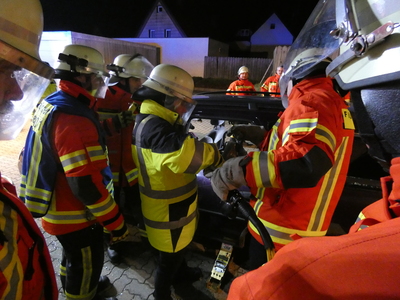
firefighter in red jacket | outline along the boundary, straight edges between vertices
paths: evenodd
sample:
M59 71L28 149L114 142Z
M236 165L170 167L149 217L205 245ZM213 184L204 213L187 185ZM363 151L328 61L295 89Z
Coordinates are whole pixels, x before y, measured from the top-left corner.
M55 77L60 79L59 90L42 101L35 112L25 145L23 161L20 197L34 216L42 216L42 224L45 231L56 236L63 248L63 253L60 270L60 279L67 299L102 299L101 293L111 285L109 279L101 275L104 259L103 236L103 227L112 233L111 243L121 242L128 234L124 219L113 197L112 175L109 166L104 132L93 108L97 97L103 98L107 89L104 79L107 75L102 54L94 48L74 44L66 46L60 55Z
M272 97L280 97L279 79L282 74L283 70L283 66L279 66L276 70L276 74L267 78L260 88L260 91L265 92L271 93L272 94L268 94Z
M24 123L31 115L32 110L54 74L54 70L41 61L38 53L40 39L43 28L43 16L41 4L36 0L0 0L0 140L15 138L23 127ZM13 299L51 300L58 299L58 291L51 259L44 236L30 213L17 196L15 186L3 176L0 176L0 289L0 299Z
M106 141L111 170L113 175L114 191L115 200L118 204L127 223L140 228L144 234L144 226L141 211L140 195L137 183L138 170L133 160L132 153L132 133L134 125L134 120L133 115L139 114L139 103L133 101L131 97L133 93L141 87L142 83L146 80L154 66L143 56L139 54L134 55L126 54L121 54L116 57L113 63L107 66L111 76L108 90L104 99L99 98L96 103L96 108L107 134ZM126 245L120 244L115 244L114 246L108 247L107 252L112 263L118 263L122 261L121 253L126 249Z
M253 83L248 80L249 76L249 71L247 67L243 66L239 68L238 73L238 80L235 81L230 84L227 90L231 92L226 94L229 95L251 95L251 93L238 93L238 91L242 91L247 92L255 91L255 87L254 87Z
M258 145L261 151L251 152L245 157L238 157L226 161L224 165L212 175L212 186L221 199L226 199L228 191L247 184L256 200L252 202L256 214L269 232L277 250L291 242L298 236L302 237L325 236L344 186L351 154L354 135L354 125L347 104L335 89L333 81L325 76L325 69L331 60L321 58L317 47L302 48L302 45L294 45L288 54L284 74L280 80L285 79L281 98L286 109L268 134L257 126L234 126L229 132L235 136L239 136ZM249 257L249 269L255 269L267 261L261 237L252 223L248 227L251 234ZM285 88L289 82L291 88Z
M400 17L400 3L380 1L349 2L335 8L336 2L332 0L326 1L320 0L315 9L298 38L311 42L306 36L318 35L321 48L331 49L325 53L332 53L339 48L339 44L332 48L335 43L329 32L340 41L351 41L340 45L340 53L327 68L327 74L335 78L341 89L350 91L359 133L368 146L369 153L378 160L391 175L381 179L383 197L363 210L357 223L351 228L350 233L343 236L300 239L286 246L269 262L260 268L235 279L229 291L228 300L294 299L301 295L306 299L399 299L400 289L397 278L398 270L392 266L398 265L398 250L400 246L400 213L399 208L400 156L398 95L400 91L400 62L396 59L400 53L400 41L392 38L398 31L391 21ZM326 25L313 32L308 30L307 24L315 26L317 19ZM334 12L338 14L331 17L335 22L329 22L329 15ZM380 32L376 39L364 39ZM376 68L381 65L390 66L390 68Z

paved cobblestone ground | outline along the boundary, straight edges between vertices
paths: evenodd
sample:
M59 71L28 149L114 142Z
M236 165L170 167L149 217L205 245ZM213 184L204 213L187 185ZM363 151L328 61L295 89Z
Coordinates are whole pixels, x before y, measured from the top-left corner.
M113 265L105 253L105 261L102 274L109 277L114 286L114 290L110 291L109 296L116 296L120 300L139 300L146 299L150 300L154 299L152 295L154 284L155 257L152 251L142 243L137 243L131 250L131 255L126 258L125 262L118 265ZM187 257L188 265L192 267L198 267L202 269L204 277L201 281L197 281L190 286L180 288L175 299L192 300L226 299L226 293L222 291L213 294L206 286L215 258L213 254L208 254L194 250L189 252ZM18 168L18 159L19 153L23 146L28 129L28 124L14 141L0 141L0 169L2 173L12 179L17 187L19 187L20 179ZM56 238L44 232L45 237L50 251L55 271L58 275L62 251L62 248ZM60 299L65 299L62 291L60 282L57 275L58 284L60 292ZM234 270L240 274L245 271L241 269ZM40 227L40 220L37 221Z

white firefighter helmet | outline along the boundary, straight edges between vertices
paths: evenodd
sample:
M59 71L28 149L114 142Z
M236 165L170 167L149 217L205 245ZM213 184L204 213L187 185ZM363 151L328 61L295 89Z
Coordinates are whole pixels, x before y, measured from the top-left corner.
M325 0L321 0L316 6L307 22L290 48L283 65L284 71L280 78L279 84L281 92L281 97L284 108L288 106L288 92L290 85L315 72L319 72L327 66L331 60L329 58L339 47L339 41L332 38L328 33L336 27L335 12L335 1Z
M249 73L249 69L245 66L241 66L238 70L238 75L239 75L243 73Z
M0 73L6 77L1 80L2 89L6 90L0 98L0 139L12 139L16 137L30 116L33 109L49 83L54 74L54 70L40 60L39 51L39 47L43 26L43 11L39 0L0 0Z
M83 45L73 44L65 46L64 50L60 54L58 59L58 63L55 68L57 74L63 71L84 74L90 74L92 73L100 75L109 76L106 70L103 55L97 50L91 47Z
M194 82L192 76L184 70L174 65L160 64L155 67L150 74L148 79L143 84L143 86L153 89L166 95L164 106L169 109L178 113L181 117L183 124L186 124L192 112L195 107L196 103L192 98L194 87Z
M351 91L351 100L358 129L360 135L368 146L368 151L371 156L376 158L386 169L390 163L393 157L398 157L400 153L400 141L398 137L400 130L400 109L398 102L400 91L400 30L399 26L400 14L400 1L378 0L372 0L352 1L337 1L336 14L337 25L331 33L332 38L336 38L341 43L339 55L335 58L327 69L327 74L335 79L342 89Z
M121 78L128 78L132 77L136 78L147 79L154 67L145 57L139 54L134 55L126 54L122 54L117 56L114 60L113 64L107 66L107 68L110 72L111 76L110 83L116 83Z
M64 79L68 79L72 76L77 76L81 74L95 74L97 78L92 78L92 83L87 90L96 98L104 98L106 93L109 76L105 69L105 64L103 56L98 50L88 46L75 44L70 44L65 47L62 53L59 54L58 63L55 68L56 78Z
M143 85L153 89L169 96L177 97L185 101L193 103L192 97L194 88L194 82L192 76L184 70L176 66L167 64L159 64L154 68L150 74L148 79L143 83Z
M336 13L337 27L331 34L341 42L340 55L334 59L327 71L328 75L335 78L342 89L347 90L400 79L400 31L398 23L400 19L400 1L376 0L366 0L362 1L345 1L337 3Z

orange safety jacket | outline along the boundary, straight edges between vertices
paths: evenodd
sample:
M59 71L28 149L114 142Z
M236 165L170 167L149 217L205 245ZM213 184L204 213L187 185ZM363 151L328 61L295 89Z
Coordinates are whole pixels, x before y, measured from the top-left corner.
M325 299L346 300L350 299L355 300L400 299L400 286L398 280L399 271L396 266L400 265L400 218L395 218L360 231L340 236L308 238L296 240L277 252L273 259L256 270L247 273L235 279L231 285L227 300L288 300L297 299L318 300Z
M400 201L399 203L400 195L400 157L392 158L390 169L390 176L388 176L381 178L382 197L383 198L369 205L361 211L354 225L350 228L350 232L355 232L368 227L391 219L400 216Z
M298 240L280 250L271 261L259 268L235 279L232 283L227 300L296 299L301 294L304 299L372 299L398 299L400 295L400 286L398 282L398 271L396 267L400 262L398 251L400 247L400 215L398 199L400 199L400 157L392 159L390 170L390 175L381 179L382 189L382 198L368 206L363 210L354 226L350 230L349 234L336 237L311 238Z
M260 87L260 91L264 92L275 93L280 93L279 83L280 75L276 74L275 75L270 77L266 79L262 86ZM274 97L280 97L280 95L278 94L272 94L269 96Z
M41 119L42 123L33 122L37 138L31 140L34 150L45 148L53 155L41 156L35 154L30 173L38 170L33 165L42 166L43 170L37 176L44 176L45 164L40 164L44 160L54 160L58 163L56 176L51 193L51 200L49 208L46 214L42 219L42 224L45 231L53 235L60 235L76 231L90 226L98 222L109 231L124 230L125 226L124 220L113 197L113 187L103 135L99 124L83 114L79 115L57 110L58 105L51 105L61 102L72 107L80 107L94 105L94 99L87 91L75 84L67 81L61 81L60 91L50 96L42 102L42 108L35 113L34 120ZM87 108L86 115L91 112L95 114L91 109ZM37 177L31 173L30 177ZM32 182L28 177L27 182ZM54 113L48 116L55 109Z
M16 195L14 186L9 182L5 178L1 177L0 188L0 292L0 299L27 300L53 300L58 299L58 290L51 258L44 238L39 228L28 210L23 203Z
M99 115L100 121L104 122L107 135L106 138L106 142L108 149L108 154L111 170L113 174L113 180L114 186L132 186L137 183L138 173L138 169L133 161L132 150L132 133L134 125L134 121L126 127L116 131L111 118L124 111L127 111L132 103L131 94L116 86L111 86L107 91L105 99L98 99L95 108ZM138 114L137 108L133 113Z
M237 92L238 91L256 91L254 86L253 83L246 79L247 80L237 80L231 83L228 88L227 91ZM225 93L228 95L252 95L249 93Z
M294 87L289 100L289 105L273 127L260 147L262 151L252 152L247 155L253 159L246 165L246 181L256 199L253 203L255 212L269 232L277 250L292 241L294 236L308 237L325 235L344 186L348 169L354 135L354 125L346 104L343 100L334 90L332 80L324 77L303 80ZM253 224L249 223L249 232L262 244L262 239Z

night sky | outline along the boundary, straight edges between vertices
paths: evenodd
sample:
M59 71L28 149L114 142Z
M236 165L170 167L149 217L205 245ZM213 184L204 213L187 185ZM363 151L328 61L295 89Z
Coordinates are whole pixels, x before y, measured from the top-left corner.
M234 38L233 34L239 29L246 29L257 30L269 17L272 13L276 13L292 34L296 37L315 6L319 0L261 0L164 0L165 5L178 23L186 33L188 37L203 37L207 36L224 41L228 41ZM44 13L44 31L66 30L108 37L134 37L140 28L154 4L153 0L41 0Z

